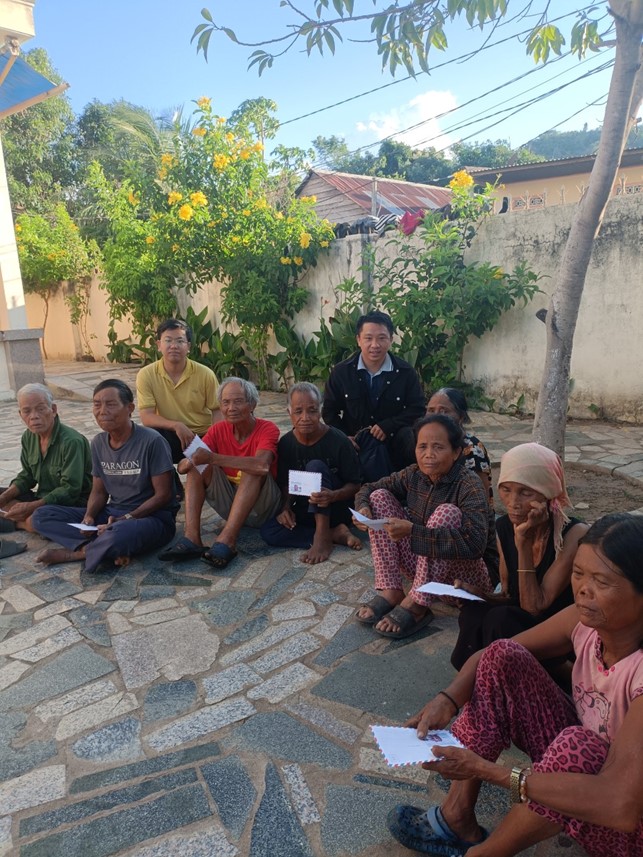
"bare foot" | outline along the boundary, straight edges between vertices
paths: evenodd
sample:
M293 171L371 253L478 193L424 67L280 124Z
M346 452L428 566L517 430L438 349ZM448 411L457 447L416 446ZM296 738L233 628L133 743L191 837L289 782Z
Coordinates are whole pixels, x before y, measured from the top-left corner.
M317 564L326 561L332 552L333 548L333 542L329 539L319 540L315 538L311 547L306 553L302 554L300 558L301 561L308 564Z
M41 552L36 558L36 562L48 565L71 562L84 559L85 555L84 549L73 551L62 548L48 548Z
M361 540L352 533L350 531L346 525L340 524L331 530L330 533L334 544L344 545L356 551L362 550L363 546Z
M377 594L386 599L391 605L391 609L402 601L404 595L403 591L387 589L389 590L378 590ZM375 615L373 609L368 604L364 604L357 612L357 617L363 620L369 620L373 619Z
M121 556L115 558L113 562L115 566L125 567L130 564L131 560L129 556Z

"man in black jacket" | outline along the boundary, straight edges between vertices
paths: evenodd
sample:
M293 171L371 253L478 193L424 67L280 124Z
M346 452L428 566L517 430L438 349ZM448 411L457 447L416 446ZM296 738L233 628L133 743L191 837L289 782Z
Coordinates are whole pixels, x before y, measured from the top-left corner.
M425 413L425 397L416 372L407 362L389 354L394 330L391 318L385 313L374 311L359 317L356 328L356 338L360 351L334 367L326 384L322 414L326 423L343 431L351 440L358 451L365 481L371 482L415 462L412 424Z

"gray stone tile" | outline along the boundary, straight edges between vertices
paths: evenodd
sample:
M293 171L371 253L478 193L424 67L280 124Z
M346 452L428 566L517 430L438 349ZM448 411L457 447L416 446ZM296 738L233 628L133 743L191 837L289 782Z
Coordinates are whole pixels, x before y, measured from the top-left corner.
M24 612L42 606L46 601L37 597L24 587L17 584L2 590L2 598L7 602L18 612Z
M363 646L373 642L378 638L371 626L355 622L340 628L329 644L323 649L313 663L319 665L329 667L337 660Z
M78 607L78 601L74 598L69 597L61 600L53 602L41 608L34 613L34 621L37 622L41 621L54 615L65 613Z
M289 666L280 672L273 675L261 684L248 691L247 695L249 699L265 699L272 704L276 704L291 695L308 687L319 679L319 675L313 670L300 663L296 663Z
M155 750L164 750L193 741L203 736L250 716L256 712L254 706L244 698L235 698L211 706L205 707L194 713L189 714L158 730L147 735L145 739L147 744Z
M144 602L147 600L155 600L160 598L173 597L176 593L176 587L172 586L166 586L158 585L154 586L146 585L140 589L139 593L140 601Z
M12 615L4 615L0 616L0 641L4 640L11 631L22 631L32 626L32 618L30 614L14 614Z
M141 755L141 748L140 737L141 725L140 721L132 717L128 717L104 727L80 739L73 744L71 749L77 757L91 761L98 762L129 761Z
M306 568L292 568L272 585L266 595L259 599L254 606L254 610L263 610L280 598L283 593L291 589L295 583L301 579L306 574ZM262 575L262 580L266 576Z
M127 614L115 613L107 613L107 625L111 636L115 636L120 634L124 634L132 630L133 627L129 621L125 618Z
M112 642L125 684L129 688L136 688L152 682L162 675L169 680L177 680L187 675L200 673L210 668L216 657L219 646L218 637L211 631L201 616L189 616L158 625L121 634L113 638Z
M1 690L15 683L29 668L28 664L13 662L0 667L0 690Z
M262 558L250 563L244 571L233 580L232 584L232 588L237 589L251 589L254 585L259 577L266 569L271 561L267 558Z
M271 610L272 620L275 622L303 618L316 615L316 608L311 602L302 600L292 600L276 606Z
M183 618L190 614L190 608L186 606L170 609L166 609L158 611L146 613L141 615L129 615L128 618L132 624L141 626L148 626L171 621Z
M201 785L188 785L148 802L98 818L22 846L21 857L50 857L63 854L67 857L107 857L147 839L153 838L191 823L208 818L211 814L205 793Z
M176 752L161 755L139 762L79 777L73 781L69 790L70 794L76 794L101 788L121 782L152 776L160 772L192 764L221 754L218 742L208 742Z
M447 685L454 673L447 660L441 665L438 658L428 656L414 646L408 647L385 654L371 655L356 653L323 678L311 691L315 695L384 717L398 723L404 722L423 707L427 700L441 688ZM417 681L409 680L409 677L423 677Z
M252 591L234 591L222 592L214 597L192 602L191 607L199 611L213 626L222 627L242 621L255 600L256 596Z
M81 636L75 628L66 628L38 644L14 653L11 657L31 663L35 663L58 652L70 647L81 640Z
M315 629L315 633L327 639L332 639L349 618L356 612L356 608L338 604L329 607L323 619Z
M421 801L425 801L427 792L426 785L406 782L381 776L368 775L364 774L358 774L353 777L353 781L365 785L372 785L380 787L412 792L422 795Z
M288 638L293 636L315 624L315 619L301 619L271 627L269 626L265 632L224 655L220 660L221 666L226 667L247 660L262 651Z
M0 782L19 777L39 766L56 755L57 747L55 741L31 741L15 749L8 745L0 745ZM3 805L0 800L0 807Z
M124 613L126 614L132 612L139 602L136 600L120 600L118 601L114 601L107 609L108 614L116 613Z
M65 797L65 765L53 765L43 769L31 772L19 777L0 784L0 804L3 814L9 815L22 810Z
M245 664L240 664L219 672L212 676L203 679L202 683L206 694L205 703L215 703L234 695L249 687L262 682L262 678Z
M152 599L143 603L140 602L134 606L133 614L138 616L163 610L169 610L179 606L178 602L172 598L160 598Z
M318 638L309 633L305 632L288 639L280 645L248 664L250 668L258 673L263 674L270 672L294 660L298 660L310 653L320 648L320 642Z
M64 740L129 712L139 707L138 700L134 694L120 691L114 695L93 703L81 709L65 715L61 719L54 735L59 742Z
M91 625L105 621L106 611L98 606L93 606L87 605L76 608L68 617L73 623L78 628Z
M386 827L386 817L389 811L400 802L399 796L391 791L330 785L326 789L326 809L321 826L321 839L325 852L331 857L338 857L347 853L356 853L356 843L359 843L360 851L377 846L383 843L390 843L391 848L396 847L395 841Z
M306 782L302 771L299 765L295 764L290 764L282 767L282 771L290 794L292 803L302 825L314 824L321 821L321 816Z
M107 679L83 687L65 694L54 700L42 703L34 709L34 713L41 721L46 722L60 718L65 715L112 695L118 690L111 680Z
M154 721L173 717L184 712L192 706L196 699L197 691L196 684L192 681L188 680L154 685L147 690L144 700L144 721Z
M98 623L94 625L84 626L79 629L83 637L103 647L111 647L111 636L105 623Z
M247 641L261 634L268 626L270 620L266 614L261 614L241 626L224 638L223 642L227 645L236 645Z
M163 569L155 569L146 575L141 581L141 587L154 586L193 587L200 587L207 586L209 582L205 576L198 577L191 574L183 574Z
M273 857L277 854L281 857L313 857L313 851L297 818L293 811L274 765L267 763L264 794L254 820L249 857Z
M201 771L204 779L217 806L218 813L223 823L236 839L240 837L251 813L257 796L257 792L249 775L242 763L237 757L231 756L225 759L201 766Z
M350 724L338 719L327 710L304 702L295 702L284 706L287 710L308 721L327 734L344 742L351 745L355 743L362 734L363 730Z
M31 584L30 588L32 592L46 602L54 602L77 594L81 592L81 588L69 581L61 577L51 575L48 579L38 583Z
M11 825L12 821L10 816L0 818L0 857L4 857L10 854L13 848L13 843L11 833Z
M239 853L237 848L226 840L224 831L217 825L210 822L207 831L166 837L159 843L129 851L125 857L234 857Z
M310 593L310 600L320 607L327 606L340 600L339 596L329 590L318 590L320 591Z
M245 751L258 751L287 761L305 764L310 763L323 768L350 769L352 761L349 753L281 711L257 714L235 730L225 743Z
M53 636L61 631L71 627L71 623L62 615L56 615L34 625L30 628L7 639L0 643L0 655L10 655L35 645L48 638Z
M21 838L52 830L56 828L126 804L136 802L161 791L166 791L197 782L197 775L193 768L154 778L135 785L105 793L89 799L75 802L59 808L20 819L19 834Z
M103 593L102 598L107 601L128 600L135 598L138 592L138 584L135 576L117 576L109 588Z
M95 652L84 643L80 643L70 650L49 661L45 665L36 668L27 676L12 686L0 692L0 712L36 705L46 699L51 699L103 676L115 670L114 664Z

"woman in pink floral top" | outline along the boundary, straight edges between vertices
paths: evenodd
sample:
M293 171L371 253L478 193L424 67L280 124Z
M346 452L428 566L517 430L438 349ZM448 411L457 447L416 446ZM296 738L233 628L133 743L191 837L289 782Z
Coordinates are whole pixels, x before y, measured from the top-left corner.
M441 759L423 765L453 781L443 805L426 811L412 806L397 806L388 817L389 830L406 846L427 854L475 857L509 857L562 832L577 841L591 857L641 857L643 853L643 562L643 516L616 513L599 520L580 541L571 576L575 604L511 640L499 640L471 657L450 685L442 691L407 725L416 727L422 739L430 729L444 728L455 714L452 730L466 748L441 748ZM515 805L491 835L479 825L474 810L482 781L509 789ZM570 700L537 662L569 650L571 644L576 652ZM510 768L495 761L512 742L531 758L533 765Z

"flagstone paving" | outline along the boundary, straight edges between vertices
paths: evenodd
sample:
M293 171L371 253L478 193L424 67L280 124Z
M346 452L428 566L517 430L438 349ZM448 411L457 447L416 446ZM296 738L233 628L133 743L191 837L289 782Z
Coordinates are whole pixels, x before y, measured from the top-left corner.
M200 560L179 564L160 563L154 556L142 557L123 570L105 575L87 575L78 563L42 569L33 562L42 540L22 534L8 537L28 544L27 552L0 562L0 854L28 857L206 857L285 857L408 854L387 832L384 821L389 808L400 802L424 805L441 800L447 783L415 767L388 769L370 735L371 722L401 723L452 678L449 656L457 631L456 611L437 605L435 622L411 641L390 642L351 620L355 605L372 597L372 567L367 543L361 553L338 547L327 562L309 568L298 560L299 551L269 549L252 530L243 530L237 559L221 574ZM571 458L643 478L643 429L590 423L574 426ZM96 431L87 402L98 379L117 376L133 384L136 368L55 364L47 372L58 392L71 391L74 399L58 399L62 419L92 437ZM494 458L527 435L527 425L509 417L476 413L476 428ZM20 427L14 403L1 403L2 443L0 482L6 483L18 470ZM492 826L508 808L507 794L486 786L481 797L481 821ZM283 394L263 394L260 413L287 428ZM576 849L553 843L525 853L574 856ZM212 513L205 515L205 537L212 540L221 521Z

